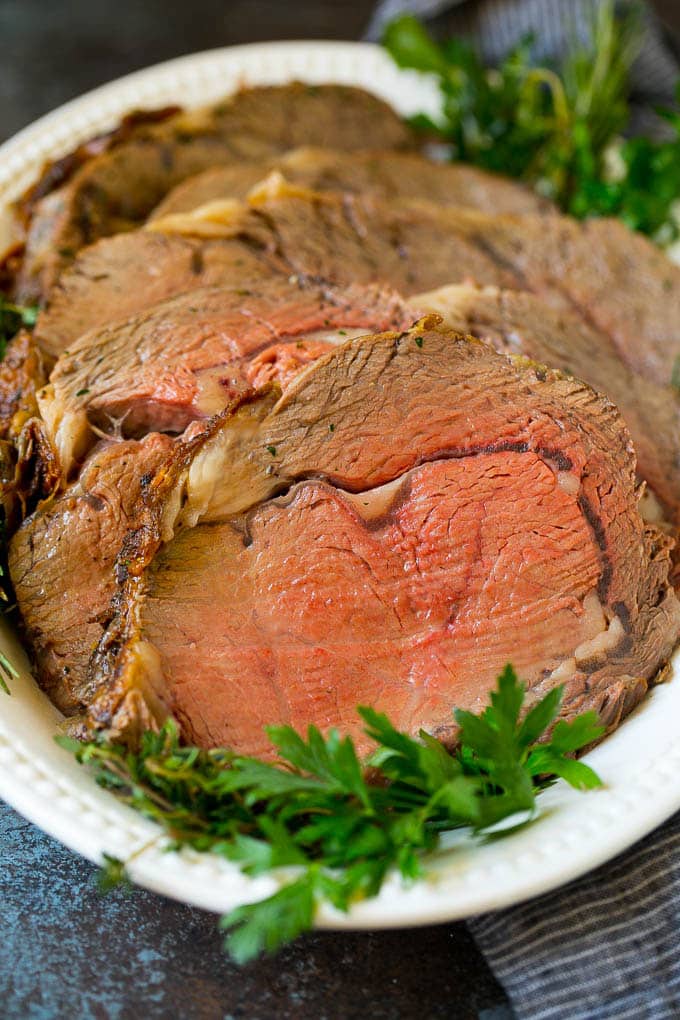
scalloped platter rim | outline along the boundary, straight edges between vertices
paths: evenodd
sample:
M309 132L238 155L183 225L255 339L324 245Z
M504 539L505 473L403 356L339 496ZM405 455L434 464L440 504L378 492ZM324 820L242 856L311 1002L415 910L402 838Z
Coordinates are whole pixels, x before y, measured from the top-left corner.
M604 778L605 788L588 794L576 793L560 781L541 797L541 815L533 825L481 846L455 835L429 860L428 877L406 888L396 875L389 878L378 897L356 905L346 915L324 905L316 922L322 927L343 928L394 927L448 921L504 907L556 888L614 857L680 809L680 683L676 655L669 682L655 688L627 721L586 759ZM9 697L0 694L0 796L31 821L75 851L97 863L104 851L125 860L134 855L129 867L132 878L141 886L202 908L221 912L272 893L279 877L248 878L233 865L214 856L187 851L167 853L157 827L101 789L53 740L60 716L32 680L27 657L6 622L0 623L0 648L20 672ZM294 80L354 84L375 92L406 115L422 110L437 113L437 89L428 77L398 70L380 48L365 43L287 42L226 48L184 57L129 75L69 103L31 125L0 148L0 249L10 237L7 204L34 180L45 160L60 157L80 142L111 127L132 108L161 106L176 102L192 107L218 99L245 84L276 84Z

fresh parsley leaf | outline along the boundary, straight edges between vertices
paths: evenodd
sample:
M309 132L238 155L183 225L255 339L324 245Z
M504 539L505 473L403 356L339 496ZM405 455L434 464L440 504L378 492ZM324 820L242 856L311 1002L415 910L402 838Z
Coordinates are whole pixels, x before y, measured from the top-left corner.
M264 952L271 954L312 927L316 905L316 874L310 871L284 886L271 896L256 903L242 906L223 917L220 923L221 927L230 931L225 942L226 947L233 959L240 964L246 963Z
M162 826L173 846L212 852L239 864L247 874L261 875L280 868L294 868L277 891L265 900L238 908L222 919L229 951L240 963L276 948L312 927L318 904L324 899L343 911L356 901L378 893L388 872L395 868L406 882L419 878L425 867L423 855L436 848L441 833L462 827L500 839L502 824L520 817L523 825L536 814L536 795L559 775L578 789L590 789L601 782L588 766L573 759L573 753L597 739L603 732L593 712L556 724L549 738L546 733L559 711L562 693L558 687L525 713L523 686L510 665L499 676L488 706L479 714L457 711L460 744L453 754L424 731L416 738L397 730L385 715L368 706L357 709L377 750L362 764L351 739L332 730L325 736L312 725L304 737L288 726L269 727L268 734L279 760L272 762L236 755L226 749L205 750L182 746L176 724L170 720L157 732L144 733L137 753L103 739L82 744L62 737L58 742L92 771L97 782ZM106 859L102 882L109 887L125 878L124 862Z

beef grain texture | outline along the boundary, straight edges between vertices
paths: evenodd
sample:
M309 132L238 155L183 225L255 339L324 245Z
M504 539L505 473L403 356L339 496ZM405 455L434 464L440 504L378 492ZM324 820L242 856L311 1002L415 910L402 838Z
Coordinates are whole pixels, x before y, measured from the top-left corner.
M361 89L338 85L311 86L295 84L247 89L212 107L165 116L135 115L108 142L83 148L47 171L37 193L31 193L19 208L28 221L25 255L16 286L16 298L25 302L43 300L65 266L71 262L79 249L99 238L127 230L142 222L169 190L189 176L218 164L244 160L265 160L275 154L305 144L351 149L363 148L369 138L372 145L388 149L412 145L413 140L408 129L389 106ZM51 180L60 185L50 191Z
M244 203L231 200L193 213L176 214L155 222L152 228L105 240L85 250L55 288L35 330L38 344L51 358L73 345L84 332L141 315L154 303L194 288L235 283L246 288L266 275L283 274L302 280L324 278L342 283L382 281L417 299L417 293L454 282L467 282L534 294L519 315L529 314L530 341L525 332L517 350L576 373L620 403L639 449L640 469L673 521L680 511L680 439L678 395L670 384L675 359L680 352L680 270L649 242L611 220L581 224L561 216L491 216L470 209L446 208L428 202L382 199L373 196L315 192L279 180L270 180ZM506 311L510 318L507 333L511 336L519 320L508 298L493 314L496 334ZM545 308L546 337L540 337L540 307Z
M276 378L283 384L305 365L343 341L350 334L409 327L416 317L396 294L378 286L335 287L322 283L306 285L281 273L255 281L252 288L225 286L199 288L168 299L119 324L96 328L80 337L58 361L47 384L39 394L40 409L66 474L70 475L101 434L138 438L149 432L181 433L192 422L204 420L225 408L230 401L250 387Z
M387 198L421 198L451 206L466 206L488 212L521 214L554 211L554 207L527 187L512 180L462 163L438 163L416 153L373 149L349 152L311 147L304 147L267 160L245 161L214 167L188 179L173 189L152 213L151 221L168 215L191 211L207 203L230 198L245 199L250 191L269 173L281 173L288 181L319 191L341 191L355 193L368 193Z
M268 754L262 727L268 723L338 725L367 750L355 713L356 704L371 703L412 734L422 726L450 744L455 738L451 706L480 710L501 667L511 660L528 686L530 703L559 682L565 684L564 716L594 708L610 730L629 712L667 661L679 632L680 606L669 583L669 541L638 514L634 458L628 434L614 406L582 383L553 371L511 362L482 343L439 328L432 318L407 332L354 339L317 362L277 397L277 389L256 395L216 420L201 436L181 444L148 488L149 510L120 553L115 614L90 664L87 711L74 728L83 734L104 727L131 740L170 711L179 719L185 737L206 747L225 743L244 753Z
M639 471L661 503L669 520L680 519L680 399L675 388L652 382L627 366L621 358L611 337L569 308L555 308L531 293L455 284L417 297L414 301L418 307L440 313L450 328L474 335L492 344L498 351L513 355L522 355L575 376L611 398L620 410L634 442Z
M382 288L303 286L280 274L258 283L256 292L229 287L197 290L159 304L137 319L83 336L59 362L40 398L45 420L39 424L59 470L51 488L68 487L35 510L11 541L10 568L19 607L34 654L37 678L65 712L78 710L86 667L113 594L113 566L127 530L136 526L138 496L174 442L165 432L200 432L211 416L252 385L274 380L283 386L303 367L355 333L409 326L416 317L398 297ZM4 485L6 505L23 490L18 482ZM11 463L11 479L18 469ZM12 519L21 518L17 507Z

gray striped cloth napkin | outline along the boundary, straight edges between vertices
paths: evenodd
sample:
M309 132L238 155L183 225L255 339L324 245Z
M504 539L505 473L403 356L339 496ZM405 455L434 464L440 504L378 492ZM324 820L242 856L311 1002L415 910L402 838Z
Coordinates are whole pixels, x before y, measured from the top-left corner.
M507 910L475 918L469 922L470 930L510 1000L515 1015L522 1020L680 1020L680 813L634 848L589 875L557 891ZM461 34L475 40L488 62L497 61L529 31L535 32L539 59L557 57L569 37L569 20L581 32L587 23L585 10L598 0L448 0L385 0L377 8L366 35L378 39L386 22L406 10L429 20L434 32L443 35ZM634 91L640 102L669 101L679 74L677 61L652 13L646 11L644 43L634 71Z
M513 908L473 919L468 925L477 943L510 1000L517 1017L538 1020L674 1020L680 1019L680 815L676 815L656 832L613 861L560 890Z

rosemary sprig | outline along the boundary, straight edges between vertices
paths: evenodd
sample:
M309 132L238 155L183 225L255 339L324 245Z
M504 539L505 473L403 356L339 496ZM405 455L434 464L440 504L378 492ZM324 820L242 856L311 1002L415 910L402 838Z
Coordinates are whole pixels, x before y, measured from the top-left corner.
M158 733L146 732L137 752L103 740L85 743L58 737L59 742L92 770L97 782L162 826L175 850L184 846L215 853L238 864L250 876L283 867L296 869L275 894L260 902L244 905L222 919L230 954L241 963L275 949L312 927L319 903L324 899L343 911L356 901L377 894L389 870L396 869L407 883L424 874L424 855L437 847L442 832L465 827L482 838L508 817L523 825L536 815L536 795L559 776L581 790L601 785L598 777L587 765L572 758L574 752L598 739L603 730L593 712L556 724L549 739L545 737L559 710L563 690L556 688L524 714L524 688L509 665L499 677L489 705L480 715L456 710L461 742L455 755L423 731L417 740L395 729L386 716L368 707L358 708L367 733L377 746L365 770L351 739L332 731L325 737L313 726L304 737L288 726L269 727L268 734L279 760L275 763L236 755L226 749L206 750L182 745L174 722L167 722ZM106 862L106 882L126 876L121 862L110 858Z

